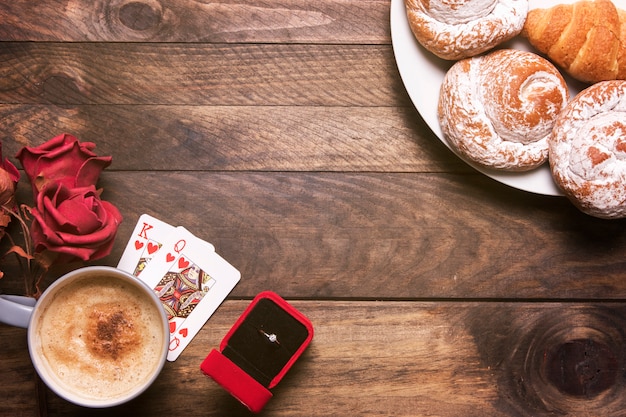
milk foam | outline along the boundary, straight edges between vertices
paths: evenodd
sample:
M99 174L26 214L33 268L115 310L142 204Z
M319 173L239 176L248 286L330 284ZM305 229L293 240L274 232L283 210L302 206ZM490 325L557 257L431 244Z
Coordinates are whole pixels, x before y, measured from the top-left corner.
M47 371L61 386L83 398L106 401L126 396L149 380L155 367L159 365L165 342L160 314L147 295L132 285L114 277L102 276L79 280L60 289L55 295L54 299L42 313L38 328L41 343L40 347Z

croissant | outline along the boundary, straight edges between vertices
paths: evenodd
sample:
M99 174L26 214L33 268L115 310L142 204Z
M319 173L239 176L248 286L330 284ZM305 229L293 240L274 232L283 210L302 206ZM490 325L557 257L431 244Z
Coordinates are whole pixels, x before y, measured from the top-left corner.
M626 108L626 80L610 80L596 83L580 92L566 107L559 116L549 139L549 160L553 178L571 201L582 211L592 216L609 219L622 218L626 217L626 122L623 115Z
M524 171L536 168L548 159L548 139L558 115L569 101L569 92L564 79L552 63L532 52L510 49L499 49L486 54L458 61L447 72L442 83L438 105L438 117L444 136L452 148L467 159L483 166L508 171Z
M448 60L456 60L473 56L491 49L497 45L514 37L521 32L529 7L528 0L405 0L405 4L409 25L418 42L426 49L440 58Z
M600 81L626 78L626 12L617 9L611 0L597 0L595 1L581 1L571 4L561 4L548 9L534 9L529 11L521 34L540 52L544 54L554 63L575 79L588 83L594 83Z

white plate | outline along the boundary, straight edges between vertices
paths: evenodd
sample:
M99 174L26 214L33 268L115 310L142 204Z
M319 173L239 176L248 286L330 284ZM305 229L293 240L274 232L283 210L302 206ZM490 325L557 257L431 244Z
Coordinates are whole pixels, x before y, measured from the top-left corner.
M392 0L390 16L392 44L397 65L405 87L414 105L426 123L435 134L448 148L452 149L444 138L438 122L437 107L440 86L447 71L453 62L440 59L420 46L410 29L403 0ZM502 183L518 189L544 195L563 195L553 180L547 163L529 172L514 173L491 170L462 159L478 171ZM530 0L530 9L539 7L547 8L560 3L566 3L576 1L550 0ZM518 36L505 46L525 50L531 50L530 45ZM568 79L568 83L572 97L580 90L581 86ZM626 9L626 0L613 1L618 7Z

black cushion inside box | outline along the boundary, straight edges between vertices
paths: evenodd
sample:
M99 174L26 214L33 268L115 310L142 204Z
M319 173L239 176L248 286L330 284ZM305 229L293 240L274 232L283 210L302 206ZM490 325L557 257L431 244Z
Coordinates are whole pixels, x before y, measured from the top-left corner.
M273 301L267 298L262 298L250 311L239 326L232 334L222 352L230 360L265 387L269 387L272 380L277 376L308 337L308 331L305 326ZM278 343L272 343L267 335L276 335Z

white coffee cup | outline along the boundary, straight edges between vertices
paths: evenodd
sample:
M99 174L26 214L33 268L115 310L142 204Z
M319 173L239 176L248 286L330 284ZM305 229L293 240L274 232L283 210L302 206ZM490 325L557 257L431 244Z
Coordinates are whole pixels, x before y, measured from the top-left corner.
M154 291L134 276L119 269L103 266L89 266L72 271L52 283L35 303L34 299L25 297L0 295L0 322L28 329L27 335L30 356L37 373L49 388L62 398L81 406L95 408L111 407L129 401L144 392L157 378L163 367L168 353L169 337L168 321L161 303Z

